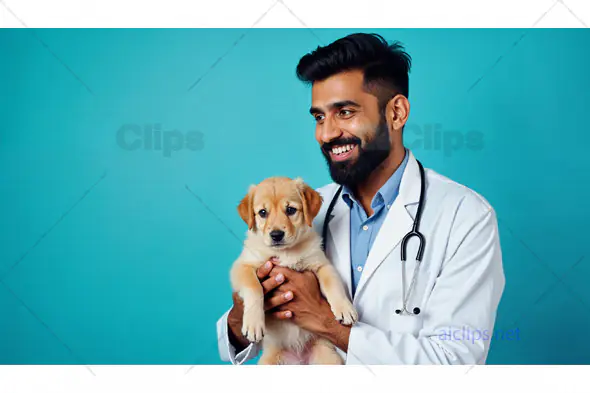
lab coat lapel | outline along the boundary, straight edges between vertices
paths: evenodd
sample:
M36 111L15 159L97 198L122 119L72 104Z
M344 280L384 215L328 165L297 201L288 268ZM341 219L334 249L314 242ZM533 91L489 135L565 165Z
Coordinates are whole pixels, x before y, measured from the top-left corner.
M418 165L415 158L412 153L408 151L410 155L400 185L399 193L393 204L388 212L375 240L367 258L355 296L357 298L375 271L393 250L399 247L401 241L406 234L411 230L413 222L413 216L410 211L416 211L411 207L419 202L420 190L420 174Z
M350 239L350 209L342 199L341 194L338 197L338 201L334 207L331 218L328 224L329 228L327 245L326 250L331 261L339 273L347 289L350 299L352 299L351 274Z

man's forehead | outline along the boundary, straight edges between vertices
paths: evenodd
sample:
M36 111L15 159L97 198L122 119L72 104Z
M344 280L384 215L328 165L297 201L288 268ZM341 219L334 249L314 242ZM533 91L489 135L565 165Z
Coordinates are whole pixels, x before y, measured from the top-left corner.
M363 90L363 83L362 74L342 73L333 76L325 80L315 82L312 88L312 94L311 107L324 111L328 111L332 109L337 109L338 106L334 107L334 104L348 103L350 105L362 105L367 98L367 92Z

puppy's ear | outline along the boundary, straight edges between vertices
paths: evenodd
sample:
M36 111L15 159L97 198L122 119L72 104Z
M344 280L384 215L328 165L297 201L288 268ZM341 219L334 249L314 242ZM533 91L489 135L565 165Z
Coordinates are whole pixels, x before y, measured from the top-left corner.
M243 198L238 206L238 212L247 225L249 230L253 229L255 222L254 214L253 209L253 198L255 189L255 185L251 185L247 194Z
M323 202L322 196L316 191L308 185L300 178L296 178L295 181L297 185L302 201L304 217L306 224L311 227L314 219L318 214L320 209Z

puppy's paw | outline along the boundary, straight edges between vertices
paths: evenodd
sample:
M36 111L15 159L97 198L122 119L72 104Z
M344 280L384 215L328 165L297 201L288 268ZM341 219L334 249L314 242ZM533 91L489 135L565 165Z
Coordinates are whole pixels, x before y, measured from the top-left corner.
M261 341L264 335L266 330L265 323L265 317L264 310L250 310L244 314L243 319L242 330L242 334L251 342L257 342Z
M344 299L334 304L331 308L337 320L341 322L346 325L351 325L358 321L358 314L356 310L352 304L348 299Z

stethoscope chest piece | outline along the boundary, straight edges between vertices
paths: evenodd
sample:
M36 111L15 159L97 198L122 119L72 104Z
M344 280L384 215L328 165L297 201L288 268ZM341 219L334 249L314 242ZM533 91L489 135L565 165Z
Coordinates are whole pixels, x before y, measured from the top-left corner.
M420 314L421 311L419 307L415 307L412 311L412 313L410 314L416 315ZM396 309L395 312L397 315L402 314L402 312L409 314L411 313L407 310L403 311L400 309Z

